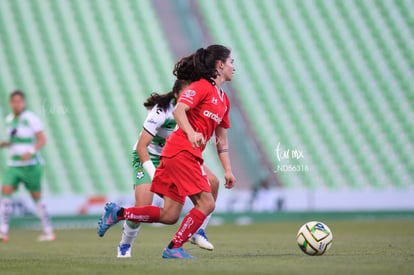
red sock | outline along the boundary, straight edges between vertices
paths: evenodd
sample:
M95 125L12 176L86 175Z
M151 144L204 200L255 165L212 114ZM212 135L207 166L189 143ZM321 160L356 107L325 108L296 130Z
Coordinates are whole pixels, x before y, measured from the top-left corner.
M158 222L160 217L160 208L156 206L142 206L140 207L136 207L124 208L124 210L123 217L127 220L135 222L140 222L149 223Z
M170 245L169 244L169 248L178 248L182 246L200 227L204 221L206 217L202 212L195 208L193 208L185 217L180 227L180 228L174 237Z

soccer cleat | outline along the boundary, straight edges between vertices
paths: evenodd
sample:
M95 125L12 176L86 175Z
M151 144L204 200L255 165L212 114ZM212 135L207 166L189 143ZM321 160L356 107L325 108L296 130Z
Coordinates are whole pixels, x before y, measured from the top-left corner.
M190 242L199 246L200 248L212 251L214 248L213 244L211 244L208 240L208 238L204 230L203 229L199 229L190 239Z
M191 259L195 258L195 257L185 252L183 248L182 247L178 248L173 248L171 249L167 247L163 250L162 258L169 259Z
M37 239L39 242L43 242L52 241L56 240L56 236L52 233L53 234L43 234L39 236L38 237Z
M0 242L8 242L9 240L9 238L7 234L3 233L0 232Z
M121 209L120 208L119 206L112 202L106 204L104 209L105 211L101 219L99 220L98 225L97 232L100 237L103 237L108 229L112 226L119 222L119 220L117 216L117 212Z
M117 256L119 258L130 258L131 256L131 245L129 244L120 244L119 246L118 244L117 251L118 251Z

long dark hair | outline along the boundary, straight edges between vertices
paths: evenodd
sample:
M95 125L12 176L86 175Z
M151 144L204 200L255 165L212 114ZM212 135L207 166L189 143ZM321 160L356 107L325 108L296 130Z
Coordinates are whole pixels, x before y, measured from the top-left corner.
M177 79L174 84L172 89L173 90L169 92L164 94L152 93L143 104L147 109L151 109L156 105L160 108L161 108L165 111L166 111L168 107L170 102L175 96L179 94L180 90L184 87L190 84L189 82L190 81Z
M213 79L217 77L218 73L216 69L216 64L220 59L223 63L230 55L231 51L227 47L220 45L209 45L206 49L202 48L198 49L195 53L183 58L176 63L174 68L173 73L178 79L185 79L193 82L204 78L208 80Z

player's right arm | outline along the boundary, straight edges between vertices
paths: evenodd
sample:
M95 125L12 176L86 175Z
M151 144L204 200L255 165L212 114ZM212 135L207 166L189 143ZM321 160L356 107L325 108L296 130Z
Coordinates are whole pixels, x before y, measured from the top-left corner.
M165 113L163 109L154 106L152 110L149 113L144 123L143 128L141 132L135 149L142 164L144 168L150 176L152 180L156 170L154 165L152 162L149 154L147 148L150 144L161 126L165 121Z
M174 119L175 119L177 124L186 134L191 144L194 149L201 146L201 145L205 143L205 139L201 133L195 131L189 122L188 118L186 113L190 108L191 107L184 103L178 102L173 112Z
M199 83L192 83L186 92L183 93L178 100L178 102L173 111L173 115L176 122L179 127L186 133L187 137L191 144L194 150L195 149L205 144L205 137L200 133L195 131L191 125L188 120L187 113L190 109L195 107L202 102L208 93L206 89Z

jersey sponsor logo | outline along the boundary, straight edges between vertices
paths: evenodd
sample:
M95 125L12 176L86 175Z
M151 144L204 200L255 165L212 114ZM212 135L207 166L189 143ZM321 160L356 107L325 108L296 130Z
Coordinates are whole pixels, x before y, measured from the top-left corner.
M131 219L143 221L143 222L151 220L150 216L146 215L135 215L131 213L130 213L128 214L127 215L127 219Z
M203 113L203 115L215 121L219 124L221 123L222 119L223 118L220 118L218 114L214 114L211 112L207 110L206 109Z
M151 124L157 124L157 122L152 118L147 121L147 122Z
M193 90L188 90L186 91L184 96L187 98L191 98L195 96L196 94L197 93Z

